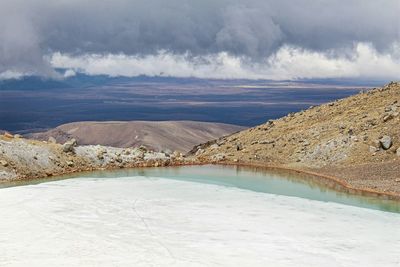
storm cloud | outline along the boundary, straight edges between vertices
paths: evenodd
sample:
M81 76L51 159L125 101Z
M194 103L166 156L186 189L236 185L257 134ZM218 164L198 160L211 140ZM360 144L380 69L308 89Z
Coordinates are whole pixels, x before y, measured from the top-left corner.
M62 57L72 59L101 59L118 56L137 60L138 64L146 59L162 60L161 54L183 61L191 67L190 75L199 76L195 69L222 64L219 60L222 55L236 61L251 74L258 77L276 71L278 67L276 60L284 50L311 55L320 55L330 62L356 60L360 49L360 45L368 47L376 57L381 58L375 62L388 60L393 63L396 69L400 64L399 44L400 40L400 0L377 0L373 1L357 0L344 1L340 0L207 0L198 1L190 0L115 0L111 1L85 0L33 0L29 1L15 0L1 0L0 5L0 75L19 73L57 77L53 68L62 65L67 68L76 68L66 65L68 61L60 62ZM253 69L261 66L266 72L255 75ZM54 55L58 55L58 66L54 65ZM146 72L137 70L142 74L155 74ZM85 70L85 66L81 66L79 70Z

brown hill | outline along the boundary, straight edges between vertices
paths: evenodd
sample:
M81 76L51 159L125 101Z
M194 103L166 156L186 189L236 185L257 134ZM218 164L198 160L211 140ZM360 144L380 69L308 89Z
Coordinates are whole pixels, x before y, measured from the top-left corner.
M76 139L80 145L94 145L98 144L107 146L120 147L134 147L142 145L158 151L165 150L176 150L186 152L191 149L194 145L227 135L244 129L244 127L226 124L188 121L164 121L160 122L144 121L132 121L128 122L114 121L108 122L77 122L65 124L45 132L31 134L26 137L46 141L51 137L55 138L57 142L62 143L72 138Z
M382 88L378 88L330 103L315 107L266 123L196 147L190 152L199 160L205 162L213 161L286 167L316 172L341 178L354 187L361 188L376 188L380 190L400 193L400 83L392 82Z

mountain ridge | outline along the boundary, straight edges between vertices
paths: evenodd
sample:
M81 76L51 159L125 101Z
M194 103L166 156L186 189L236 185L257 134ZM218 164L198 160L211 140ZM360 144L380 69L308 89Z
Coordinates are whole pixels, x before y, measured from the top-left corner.
M234 163L284 167L311 171L340 178L357 188L376 188L382 191L400 193L400 82L392 82L386 86L367 91L339 100L285 116L276 120L271 120L263 124L195 147L189 154L193 157L202 162Z
M51 137L55 139L58 143L63 143L70 139L75 138L80 145L100 145L125 148L130 147L137 147L143 145L153 150L158 151L166 150L187 152L196 144L203 142L236 132L245 128L244 127L229 124L205 122L185 121L83 121L64 124L45 132L28 134L26 137L43 141L47 141Z

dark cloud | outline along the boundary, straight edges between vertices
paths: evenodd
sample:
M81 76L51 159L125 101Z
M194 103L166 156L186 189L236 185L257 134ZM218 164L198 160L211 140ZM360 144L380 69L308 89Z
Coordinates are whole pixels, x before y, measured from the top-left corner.
M295 0L204 0L200 1L186 0L148 0L144 1L126 0L111 0L107 1L89 0L33 0L29 1L15 0L1 0L0 5L0 73L9 70L41 73L49 76L53 72L43 57L54 52L71 53L76 55L90 53L122 53L128 55L150 55L162 50L177 54L206 55L224 51L236 56L244 56L256 61L273 53L286 44L314 51L328 52L335 56L348 53L356 43L365 42L372 44L379 52L386 52L393 48L393 43L400 41L399 0L377 0L373 1L357 0Z

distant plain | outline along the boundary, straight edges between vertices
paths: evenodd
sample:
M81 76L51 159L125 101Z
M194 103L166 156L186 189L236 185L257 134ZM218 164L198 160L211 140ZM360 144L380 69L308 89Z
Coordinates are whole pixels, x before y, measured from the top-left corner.
M34 83L27 81L19 81L18 85L0 84L0 129L22 133L42 131L68 122L85 121L111 121L115 120L124 121L136 120L151 121L186 120L227 123L250 127L284 115L326 102L352 95L363 89L381 84L377 83L358 84L351 82L344 82L328 81L284 82L237 80L211 80L168 78L112 78L82 83L82 79L76 78L75 83L61 83L49 84L45 82Z

